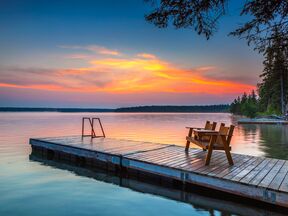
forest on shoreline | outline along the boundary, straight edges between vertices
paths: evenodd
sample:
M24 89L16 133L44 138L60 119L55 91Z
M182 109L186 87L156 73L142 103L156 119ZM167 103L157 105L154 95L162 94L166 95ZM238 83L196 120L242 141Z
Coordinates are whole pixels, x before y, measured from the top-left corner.
M184 106L147 106L125 107L113 109L108 109L102 108L104 109L94 108L39 108L17 107L0 107L0 112L72 112L76 113L79 112L119 112L117 113L126 112L176 112L181 113L181 112L185 113L186 112L190 113L201 112L207 113L208 112L214 113L221 112L229 112L230 105L226 104L222 104L218 105L206 105Z

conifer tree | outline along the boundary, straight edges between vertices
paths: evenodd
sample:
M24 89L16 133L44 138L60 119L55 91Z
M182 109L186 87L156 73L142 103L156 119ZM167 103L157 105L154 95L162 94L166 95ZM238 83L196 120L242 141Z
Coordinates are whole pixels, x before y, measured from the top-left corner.
M259 76L262 78L262 82L258 86L258 91L260 99L261 111L280 114L283 114L287 111L285 110L286 106L288 97L288 66L287 45L283 45L283 38L288 36L284 35L275 28L273 34L273 38L271 41L264 54L265 58L263 63L264 67L263 73Z

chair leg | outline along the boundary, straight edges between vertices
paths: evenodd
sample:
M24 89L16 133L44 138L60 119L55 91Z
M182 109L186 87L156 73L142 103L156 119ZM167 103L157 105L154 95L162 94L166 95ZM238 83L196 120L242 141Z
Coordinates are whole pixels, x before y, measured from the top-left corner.
M213 148L213 144L214 144L216 140L216 136L212 136L210 140L210 142L208 148L208 152L206 156L206 158L205 165L209 165L210 164L210 160L212 155Z
M230 152L229 149L225 149L226 156L228 160L229 164L230 165L234 165L234 163Z
M185 151L188 152L189 150L190 145L190 141L187 141L186 144Z
M191 142L187 140L185 150L187 153L189 151L190 143ZM192 137L192 130L193 132L192 128L190 128L188 133L188 137Z
M234 165L234 164L230 151L227 143L226 140L225 136L221 136L224 146L224 148L228 162L229 162L229 165Z

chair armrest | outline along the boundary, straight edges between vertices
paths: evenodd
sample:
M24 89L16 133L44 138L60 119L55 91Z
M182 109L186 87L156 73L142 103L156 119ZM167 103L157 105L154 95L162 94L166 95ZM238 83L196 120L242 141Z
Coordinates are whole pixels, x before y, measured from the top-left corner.
M196 129L195 128L194 133L202 136L208 136L219 135L219 132L218 131L208 130L203 130L199 129L201 130Z
M200 130L205 128L193 127L184 127L187 129Z

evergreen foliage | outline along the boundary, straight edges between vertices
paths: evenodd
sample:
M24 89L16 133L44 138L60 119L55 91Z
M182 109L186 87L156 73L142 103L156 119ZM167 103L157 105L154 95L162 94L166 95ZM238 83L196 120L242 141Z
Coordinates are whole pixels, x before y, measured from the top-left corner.
M257 117L256 116L259 109L258 106L258 100L256 96L254 89L248 96L247 93L244 93L241 97L241 98L239 97L233 101L231 105L230 106L230 112L234 114L243 115L247 116L251 118Z
M258 86L260 109L261 112L268 112L278 114L284 114L286 109L285 104L287 104L288 94L288 51L287 46L283 46L283 37L288 37L280 33L276 27L273 35L273 39L270 44L266 49L265 53L265 59L263 63L264 67L263 73L259 76L262 78L262 82Z
M237 114L245 115L251 117L255 116L257 113L283 115L286 113L287 109L286 105L288 101L288 50L286 42L288 38L288 35L284 35L276 26L273 31L272 37L269 45L265 48L265 52L263 53L265 58L263 64L264 67L263 72L260 76L263 80L257 85L258 97L256 99L255 92L253 92L248 96L244 93L241 98L235 99L231 106L231 112ZM251 98L249 102L249 97Z
M195 112L202 112L200 113L206 112L210 112L208 113L215 112L229 112L229 105L225 104L222 104L218 105L210 105L186 106L145 106L131 107L119 108L114 111L117 112L190 112L188 113Z

